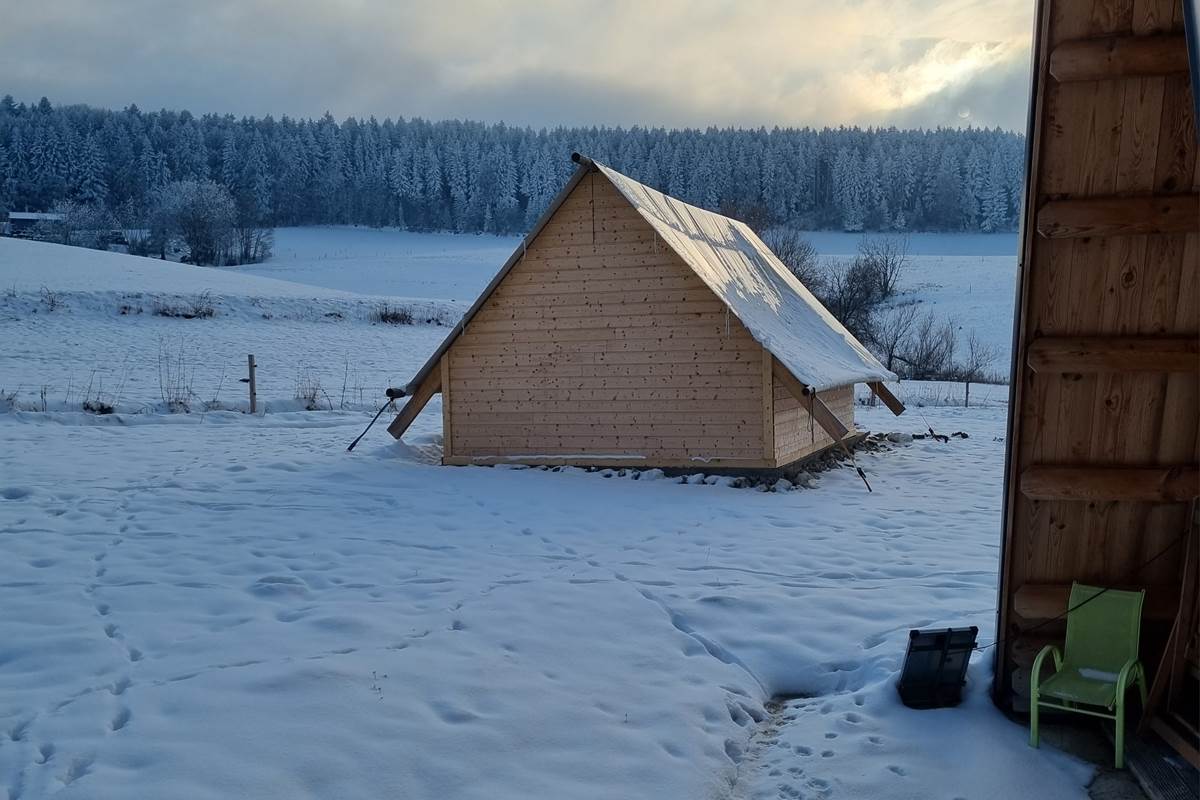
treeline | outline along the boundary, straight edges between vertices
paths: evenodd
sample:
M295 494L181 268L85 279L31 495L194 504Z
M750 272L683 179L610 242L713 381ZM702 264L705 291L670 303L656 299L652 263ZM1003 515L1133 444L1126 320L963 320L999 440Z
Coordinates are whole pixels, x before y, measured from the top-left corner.
M769 129L558 128L551 130L454 120L433 122L420 119L312 120L249 118L171 111L143 112L134 105L118 112L79 105L54 107L46 98L31 106L7 96L0 100L0 210L44 210L63 200L107 207L128 227L144 217L154 194L172 182L210 180L222 185L241 206L253 206L263 225L341 224L394 225L414 230L511 233L528 230L571 172L570 152L580 151L687 202L742 218L759 229L781 224L811 229L993 231L1014 229L1021 190L1023 136L997 129L773 128Z

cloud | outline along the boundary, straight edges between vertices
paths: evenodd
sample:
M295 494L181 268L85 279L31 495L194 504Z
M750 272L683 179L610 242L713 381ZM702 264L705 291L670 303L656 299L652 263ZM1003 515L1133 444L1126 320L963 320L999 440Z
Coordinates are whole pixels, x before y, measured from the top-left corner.
M468 0L445 4L244 0L214 0L205 4L143 0L59 0L53 3L24 3L6 12L0 38L0 93L117 107L133 102L145 108L169 107L244 115L350 115L460 117L538 125L575 124L719 125L978 124L1023 127L1031 9L1016 0L857 0L840 3L806 0L783 4L766 0L681 0L535 3Z

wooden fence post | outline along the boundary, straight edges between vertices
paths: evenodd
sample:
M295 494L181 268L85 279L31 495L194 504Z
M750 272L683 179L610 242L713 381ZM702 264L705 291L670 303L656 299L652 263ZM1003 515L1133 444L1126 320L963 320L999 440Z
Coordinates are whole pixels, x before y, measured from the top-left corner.
M248 361L249 399L249 409L251 414L255 414L257 406L256 397L256 364L254 354L248 354Z

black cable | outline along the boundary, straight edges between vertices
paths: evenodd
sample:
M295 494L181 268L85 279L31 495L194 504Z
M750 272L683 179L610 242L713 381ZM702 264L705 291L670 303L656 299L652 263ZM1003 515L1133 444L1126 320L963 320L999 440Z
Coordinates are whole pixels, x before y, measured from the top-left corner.
M1103 587L1100 591L1054 617L1047 619L1023 632L1023 635L1028 635L1066 617L1072 612L1084 606L1109 591L1113 587ZM1138 575L1149 566L1164 556L1186 539L1188 534L1186 532L1175 539L1164 549L1138 567L1132 575ZM983 652L1007 640L1000 638L987 645L975 647L973 651Z

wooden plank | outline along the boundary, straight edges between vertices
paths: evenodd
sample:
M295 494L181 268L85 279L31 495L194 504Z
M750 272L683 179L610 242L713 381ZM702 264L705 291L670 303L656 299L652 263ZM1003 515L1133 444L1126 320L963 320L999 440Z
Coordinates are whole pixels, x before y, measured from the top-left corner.
M1028 366L1036 372L1200 372L1200 337L1111 337L1040 337L1033 340L1028 349Z
M621 414L630 413L646 415L667 411L673 414L680 412L709 412L713 414L757 414L760 407L760 400L755 397L721 398L694 400L673 399L669 401L632 399L606 399L589 401L548 399L539 393L529 393L537 396L530 399L497 399L479 398L468 408L462 405L456 394L456 401L461 413L482 414L535 414L549 418L554 415L563 414L574 417L590 414Z
M1028 624L1035 624L1058 617L1066 612L1068 608L1071 584L1023 584L1013 593L1012 610ZM1158 586L1139 585L1115 586L1110 588L1135 590L1146 589L1143 613L1146 618L1159 621L1172 619L1176 612L1176 588L1170 585Z
M580 389L611 390L615 391L646 388L670 388L689 389L706 388L739 390L753 380L755 372L751 370L739 375L690 375L686 374L664 375L582 377L573 375L528 377L520 376L486 375L464 377L459 375L455 388L466 394L516 389L545 390L567 390Z
M564 435L531 435L527 433L515 435L494 434L460 439L464 444L458 455L481 454L499 455L523 452L560 454L558 453L671 452L698 456L745 457L761 459L761 449L756 437L749 439L743 436L709 436L702 439L692 435L594 435L586 434Z
M775 464L758 458L727 458L723 457L705 458L681 458L673 454L660 454L652 452L641 454L629 454L623 457L618 454L579 454L561 455L539 454L500 456L479 455L471 456L457 456L446 460L444 464L456 466L491 466L505 464L524 464L534 466L585 466L647 469L651 467L678 468L691 468L701 473L707 468L752 469L772 468Z
M573 401L649 401L726 400L730 399L728 388L696 387L644 388L646 387L617 389L497 389L493 391L468 391L458 388L463 403L500 402ZM747 392L744 396L751 399L755 407L761 403L758 395Z
M775 431L776 427L773 384L774 386L773 367L774 357L766 348L762 348L761 357L762 405L762 419L763 457L768 460L775 460L777 456Z
M644 315L622 316L585 316L560 318L556 324L556 332L567 330L584 330L595 331L641 329L638 338L645 338L658 330L675 328L679 326L703 326L704 332L724 331L724 314L708 312L693 314L678 314L667 316ZM467 324L467 329L494 332L540 331L548 328L546 319L536 318L498 319L493 316L486 319L477 317Z
M711 351L670 350L657 352L650 350L622 351L563 350L556 352L543 352L503 354L486 354L470 352L456 353L452 356L456 363L491 370L501 370L507 367L525 367L590 364L653 364L686 366L696 364L746 365L744 372L758 369L758 356L751 350L716 349Z
M539 380L555 378L586 378L590 379L651 377L662 378L701 378L714 379L724 376L736 379L725 383L739 386L757 371L752 363L738 362L734 363L698 363L694 364L658 363L613 364L605 363L564 365L556 364L495 369L480 368L477 374L468 374L466 381L497 381L506 382L522 380L535 386L540 385ZM455 365L467 365L460 361L455 361Z
M1156 36L1126 36L1068 41L1058 45L1050 55L1049 73L1059 82L1103 80L1137 76L1151 76L1184 73L1188 70L1186 41L1182 35L1160 35Z
M894 415L899 416L906 410L903 404L887 387L883 382L868 382L868 388Z
M453 455L453 431L450 388L451 384L450 372L451 362L449 356L452 350L440 359L440 374L442 397L443 436L443 459Z
M661 289L628 290L624 286L614 291L590 291L586 289L575 291L557 292L542 285L539 292L529 291L508 291L502 287L493 296L498 303L502 300L506 303L554 307L567 305L599 308L620 306L624 304L645 305L674 305L713 301L714 297L712 291L702 286Z
M1200 496L1200 469L1195 465L1183 465L1168 467L1102 467L1034 465L1021 472L1020 489L1023 495L1032 500L1104 501L1127 501L1168 503L1188 501Z
M762 346L748 337L708 337L689 339L653 337L642 339L626 339L567 341L550 340L540 341L491 341L478 336L469 341L464 338L455 343L454 353L473 356L573 352L680 352L684 353L720 351L733 352L758 352Z
M394 438L399 439L412 423L434 395L441 390L442 371L439 367L431 370L387 429Z
M1037 230L1040 235L1047 238L1063 238L1177 233L1194 231L1200 228L1200 195L1188 194L1117 197L1093 197L1081 199L1053 200L1046 203L1037 214Z
M703 340L721 339L730 343L755 341L738 321L732 319L728 331L723 322L718 325L700 325L680 319L668 327L591 328L547 330L544 326L522 330L500 330L491 326L469 326L456 342L455 346L468 343L491 344L511 342L555 342L604 341L608 342L662 340L688 341L692 339Z
M713 320L723 319L727 307L719 300L672 303L625 303L588 305L566 304L550 305L539 302L522 302L511 300L480 310L469 324L473 325L496 321L519 320L553 320L610 318L633 315L640 317L653 317L655 321L667 322L671 317L684 317L691 318L697 315L707 315Z
M747 434L756 433L760 423L757 417L744 421L733 420L693 421L688 417L650 421L634 418L619 422L598 418L594 421L578 419L559 422L540 420L533 425L517 422L501 422L484 416L459 419L457 430L469 441L479 441L481 437L498 436L551 439L557 437L595 437L597 441L610 441L610 437L713 437L743 437Z

